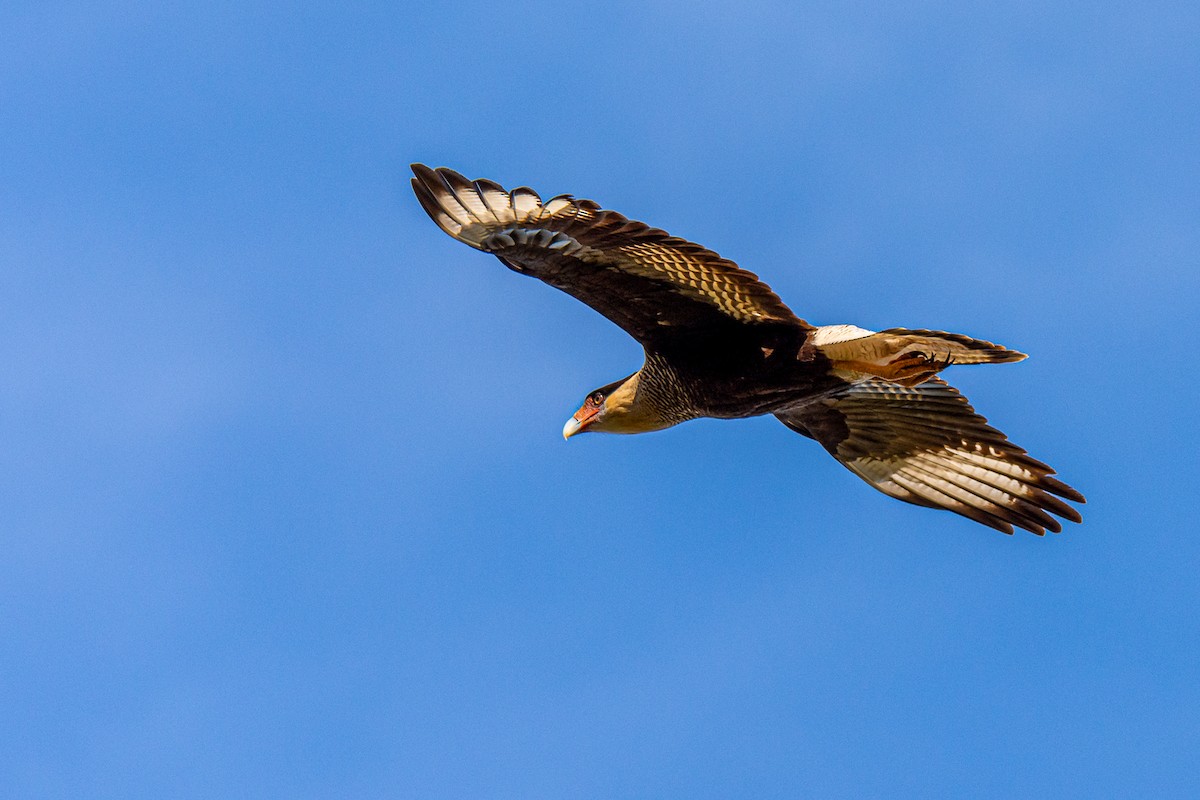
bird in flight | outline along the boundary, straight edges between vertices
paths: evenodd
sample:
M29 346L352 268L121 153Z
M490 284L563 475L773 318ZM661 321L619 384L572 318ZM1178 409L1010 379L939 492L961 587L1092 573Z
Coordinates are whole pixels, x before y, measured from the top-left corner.
M581 300L627 332L645 348L645 363L636 373L592 391L562 430L565 438L584 432L637 433L661 430L698 417L731 419L773 414L788 428L820 443L833 457L880 492L916 505L946 509L1011 535L1014 525L1039 535L1062 530L1057 517L1080 523L1080 513L1062 499L1084 503L1083 495L1054 477L1054 470L1030 456L975 412L964 396L936 375L950 365L1007 363L1025 359L1025 354L963 335L933 330L894 328L876 332L849 325L814 326L797 317L758 276L701 246L567 194L544 201L528 186L507 191L491 180L469 180L453 170L413 164L412 188L426 213L450 237L496 257L513 271L538 279Z

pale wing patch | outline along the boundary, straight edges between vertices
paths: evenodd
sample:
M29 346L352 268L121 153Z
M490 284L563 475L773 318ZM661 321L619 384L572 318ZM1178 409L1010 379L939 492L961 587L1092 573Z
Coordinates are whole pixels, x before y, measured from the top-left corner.
M492 216L498 223L503 224L507 221L510 208L510 199L508 193L500 186L490 181L480 179L473 182L474 187L487 206Z
M533 215L541 209L541 197L534 191L526 187L521 187L511 192L513 210L518 220L523 220Z

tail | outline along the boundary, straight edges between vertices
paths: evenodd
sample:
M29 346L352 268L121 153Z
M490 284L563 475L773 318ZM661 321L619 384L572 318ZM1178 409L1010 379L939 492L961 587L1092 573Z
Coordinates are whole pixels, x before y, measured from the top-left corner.
M847 325L818 327L811 340L831 361L835 374L852 381L875 377L907 387L913 387L925 382L950 365L958 364L1008 363L1026 359L1025 354L985 341L963 335L931 330L894 328L878 332L873 332Z

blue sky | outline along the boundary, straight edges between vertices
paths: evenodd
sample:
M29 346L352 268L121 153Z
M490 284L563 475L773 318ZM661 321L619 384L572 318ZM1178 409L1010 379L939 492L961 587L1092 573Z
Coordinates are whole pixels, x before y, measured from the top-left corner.
M0 12L0 393L0 793L13 797L538 798L972 796L1194 796L1200 789L1200 672L1194 340L1200 291L1200 12L1187 3L827 4L324 4L9 3ZM589 309L446 238L422 213L406 184L410 160L553 194L569 191L709 246L762 275L798 314L816 323L943 328L991 339L1032 354L1026 363L948 373L982 413L1088 496L1084 524L1055 537L1010 536L874 493L814 445L771 420L699 421L646 437L559 436L584 393L640 366L639 346Z

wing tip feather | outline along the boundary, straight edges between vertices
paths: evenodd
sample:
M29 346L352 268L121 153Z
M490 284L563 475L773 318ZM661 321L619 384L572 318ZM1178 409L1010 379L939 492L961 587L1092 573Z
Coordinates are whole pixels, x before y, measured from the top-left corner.
M414 193L423 209L439 228L448 235L456 239L460 239L462 224L448 213L434 195L426 184L415 176L411 181Z

